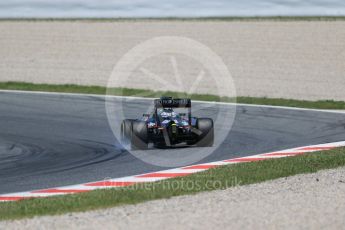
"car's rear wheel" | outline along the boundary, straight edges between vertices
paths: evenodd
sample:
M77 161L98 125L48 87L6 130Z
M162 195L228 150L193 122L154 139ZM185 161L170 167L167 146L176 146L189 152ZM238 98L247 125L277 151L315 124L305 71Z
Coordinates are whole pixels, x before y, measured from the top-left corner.
M196 127L198 131L196 136L197 136L196 145L199 147L209 147L213 146L214 142L214 127L213 120L209 118L198 118L197 120Z
M148 132L146 122L142 121L133 121L132 124L131 146L131 149L134 150L143 150L148 148Z

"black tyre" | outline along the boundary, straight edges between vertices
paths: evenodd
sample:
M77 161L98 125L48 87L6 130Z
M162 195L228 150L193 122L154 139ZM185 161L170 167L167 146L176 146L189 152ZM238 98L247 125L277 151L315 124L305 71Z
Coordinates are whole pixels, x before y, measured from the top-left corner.
M124 119L121 125L121 142L124 144L128 144L130 142L132 133L132 124L133 120L129 119L125 119L125 121Z
M134 150L143 150L148 148L148 134L146 122L142 121L133 121L132 124L131 146L131 149Z
M155 147L153 148L165 148L166 147L166 143L164 142L155 142L153 146Z
M213 146L214 142L214 127L213 120L209 118L198 118L197 120L196 127L198 130L197 139L197 143L195 144L199 147L209 147Z

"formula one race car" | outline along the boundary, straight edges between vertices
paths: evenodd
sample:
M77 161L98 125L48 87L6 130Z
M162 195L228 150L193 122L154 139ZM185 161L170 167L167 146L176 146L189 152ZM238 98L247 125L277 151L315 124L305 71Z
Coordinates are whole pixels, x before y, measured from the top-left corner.
M143 114L142 119L124 119L121 125L121 134L122 142L130 144L131 149L147 149L149 143L153 143L155 147L175 146L180 144L193 145L201 147L208 147L213 146L214 140L214 126L212 118L200 118L192 117L191 112L191 99L174 99L170 97L162 97L159 99L154 99L154 110L149 114Z

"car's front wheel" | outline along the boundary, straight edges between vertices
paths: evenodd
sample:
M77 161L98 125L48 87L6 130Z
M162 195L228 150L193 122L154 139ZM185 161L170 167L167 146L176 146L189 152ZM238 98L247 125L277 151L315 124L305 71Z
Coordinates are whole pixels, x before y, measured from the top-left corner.
M134 120L129 119L125 119L121 124L121 143L124 144L129 144L130 140L131 140L132 130L132 123Z
M198 118L197 121L196 125L197 131L196 145L199 147L212 147L214 143L214 124L212 119L208 118Z

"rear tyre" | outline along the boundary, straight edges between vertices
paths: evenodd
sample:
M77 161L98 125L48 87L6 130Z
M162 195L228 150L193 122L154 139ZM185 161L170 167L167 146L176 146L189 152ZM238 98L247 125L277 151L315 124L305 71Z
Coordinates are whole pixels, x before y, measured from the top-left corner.
M198 118L197 120L196 127L198 130L197 141L196 145L199 147L212 147L214 143L214 127L213 120L209 118Z
M144 150L148 148L148 135L147 126L145 121L133 121L132 124L131 146L131 149L134 150Z

